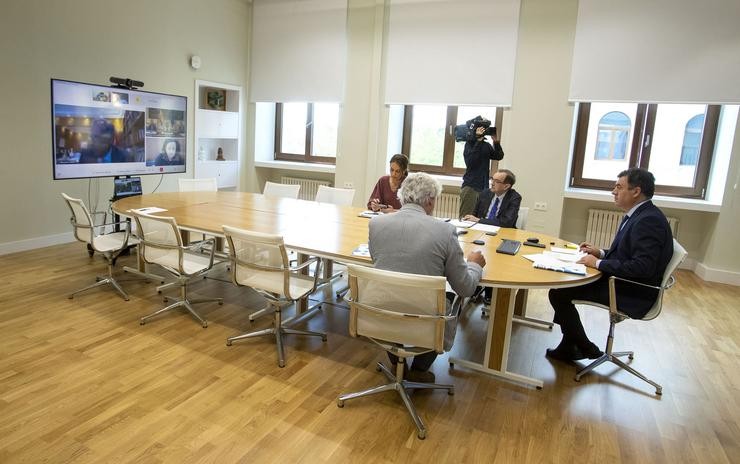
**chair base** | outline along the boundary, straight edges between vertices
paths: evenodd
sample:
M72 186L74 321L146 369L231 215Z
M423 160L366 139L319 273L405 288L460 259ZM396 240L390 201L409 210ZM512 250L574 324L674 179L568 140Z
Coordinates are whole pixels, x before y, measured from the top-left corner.
M159 275L147 272L143 272L135 268L124 266L123 271L143 278L147 280L158 281L162 284L166 282L165 278Z
M337 400L337 406L341 408L344 407L344 402L348 400L372 395L388 391L397 391L412 418L417 430L417 437L422 440L426 438L426 428L414 405L411 401L408 390L427 389L446 389L449 395L454 395L454 386L447 384L425 383L407 381L403 379L403 368L405 361L398 360L397 368L397 372L395 376L386 366L379 362L377 363L376 370L383 372L390 382L390 383L378 386L362 391L340 395Z
M199 322L204 329L208 326L208 322L197 313L191 305L196 304L210 302L218 302L219 306L223 304L223 298L213 298L193 299L189 299L185 296L181 298L164 297L165 302L173 301L174 303L167 306L148 315L144 316L140 319L140 325L144 325L148 320L161 314L178 308L183 307Z
M644 375L627 364L618 357L627 356L631 361L634 357L634 352L630 351L625 351L623 352L616 352L610 353L606 352L601 356L579 371L578 371L573 380L580 382L581 377L587 374L600 365L606 362L610 362L625 370L653 386L655 390L656 395L662 395L662 386L644 376Z
M283 342L283 336L287 334L292 335L319 336L325 342L327 339L326 333L294 329L285 326L288 324L292 324L300 322L306 319L309 311L299 316L283 322L281 319L281 308L273 309L269 306L257 312L263 314L273 311L274 315L273 327L266 329L251 332L227 338L226 345L231 346L233 342L250 338L253 338L265 335L274 335L276 343L278 359L278 366L281 368L285 367L285 356ZM252 320L250 315L250 321Z
M93 284L78 290L68 295L68 298L71 299L77 294L94 288L109 284L122 296L125 301L129 301L129 296L112 276L106 277L96 277L96 283Z

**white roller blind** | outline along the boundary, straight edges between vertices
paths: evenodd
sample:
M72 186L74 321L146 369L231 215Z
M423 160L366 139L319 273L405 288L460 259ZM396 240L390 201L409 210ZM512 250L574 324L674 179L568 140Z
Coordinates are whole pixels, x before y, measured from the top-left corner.
M511 105L519 22L520 0L391 0L386 65L386 104L429 104L507 106Z
M577 101L720 103L740 103L740 0L580 0L579 4L570 92L570 100Z
M343 100L346 59L346 32L347 0L254 0L252 28L250 100L254 102L338 102Z

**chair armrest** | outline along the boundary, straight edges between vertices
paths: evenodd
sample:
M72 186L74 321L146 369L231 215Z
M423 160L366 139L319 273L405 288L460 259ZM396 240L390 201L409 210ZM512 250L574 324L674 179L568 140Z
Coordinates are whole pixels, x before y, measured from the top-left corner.
M209 268L213 267L213 263L214 259L216 245L215 242L215 238L211 237L212 238L205 239L187 246L183 246L183 251L198 251L202 252L205 244L210 244L209 263Z
M289 268L289 271L293 272L302 270L307 267L314 263L318 263L321 259L317 257L311 257L300 265L298 266L294 266Z
M654 289L660 292L660 291L671 287L675 282L675 278L671 275L668 283L666 287L660 286L655 286L615 276L609 276L609 310L611 315L614 316L618 314L617 297L615 283L617 280L644 287Z
M355 302L350 297L350 302L351 302L359 306L364 310L388 317L397 319L404 318L409 318L425 320L431 320L436 321L440 320L447 321L455 319L457 315L438 315L418 314L402 313L386 310L362 303Z
M618 280L637 285L658 290L662 289L664 287L650 285L628 279L623 278L615 276L610 276L609 278L611 283L612 280ZM675 280L672 275L671 279Z

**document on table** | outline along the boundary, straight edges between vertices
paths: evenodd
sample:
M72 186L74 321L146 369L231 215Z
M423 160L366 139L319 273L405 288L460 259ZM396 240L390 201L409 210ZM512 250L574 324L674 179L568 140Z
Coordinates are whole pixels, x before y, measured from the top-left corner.
M498 233L501 227L497 226L485 224L477 223L471 227L471 229L480 231L485 232L493 232Z
M533 262L533 267L535 268L580 275L586 275L586 266L572 261L560 260L556 253L545 252L538 254L522 255L527 259ZM567 255L571 257L575 255Z
M370 218L380 215L382 213L371 211L372 210L367 210L362 212L357 216L361 217Z
M355 256L370 257L369 245L367 244L361 244L351 253Z
M139 213L148 214L150 214L167 211L167 209L156 207L143 207L145 208L132 209L131 211Z
M468 228L476 224L475 222L471 221L465 221L454 219L450 219L452 220L448 221L456 227L463 228Z

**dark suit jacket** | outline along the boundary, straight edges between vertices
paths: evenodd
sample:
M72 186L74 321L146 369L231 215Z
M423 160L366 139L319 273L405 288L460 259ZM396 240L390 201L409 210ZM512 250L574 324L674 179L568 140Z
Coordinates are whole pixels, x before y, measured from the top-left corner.
M610 274L650 285L659 286L668 263L673 255L673 237L665 215L651 201L647 201L636 210L623 227L599 264L599 269L605 274L601 281L606 283ZM621 310L633 317L642 317L653 304L658 292L649 288L617 281L617 301Z
M110 149L111 153L111 163L129 162L129 157L126 151L112 144ZM81 151L81 155L79 163L81 164L98 163L98 156L89 149L85 149Z
M479 223L505 227L514 228L518 217L518 213L522 198L520 194L512 188L507 193L498 208L498 215L492 219L486 219L487 212L494 197L493 193L489 188L480 193L475 208L474 215L480 219Z

